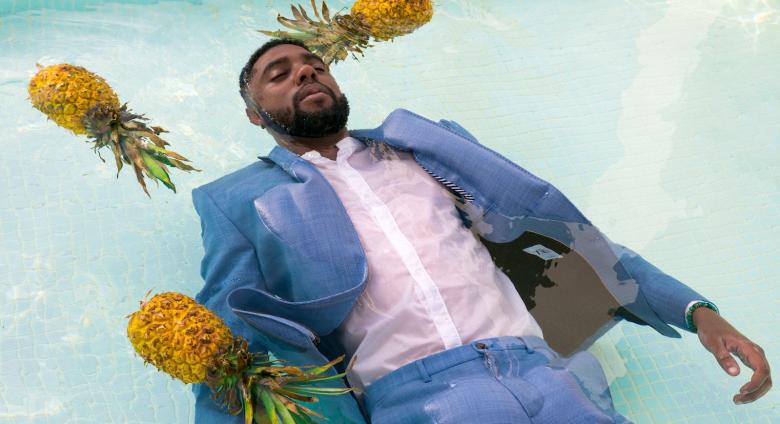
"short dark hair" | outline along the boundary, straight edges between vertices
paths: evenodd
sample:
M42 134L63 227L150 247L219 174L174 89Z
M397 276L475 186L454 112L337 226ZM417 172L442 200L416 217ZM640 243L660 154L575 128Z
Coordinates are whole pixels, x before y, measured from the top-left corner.
M258 59L267 51L276 46L286 44L296 45L310 51L310 49L302 42L298 40L287 38L276 38L265 43L252 54L242 69L239 78L239 91L241 96L248 105L249 105L251 99L248 93L248 85L253 76L253 68Z

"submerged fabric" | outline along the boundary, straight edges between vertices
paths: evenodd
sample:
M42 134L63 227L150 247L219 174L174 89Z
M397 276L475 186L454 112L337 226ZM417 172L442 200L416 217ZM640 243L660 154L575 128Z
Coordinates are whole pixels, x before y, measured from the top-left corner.
M422 424L426 423L449 424L475 423L484 424L557 424L630 423L627 419L614 410L609 388L601 368L596 359L589 352L581 352L569 358L560 358L541 338L531 337L500 337L481 340L413 362L378 380L366 389L364 401L372 424Z
M542 336L542 332L507 276L495 266L487 249L463 224L449 192L417 164L410 153L397 151L376 143L365 143L350 137L339 141L336 161L323 157L314 149L301 156L315 165L333 187L345 207L365 249L369 270L366 288L338 331L338 336L348 355L357 359L348 375L349 384L358 392L378 378L414 360L479 339L505 335L522 336L527 335Z

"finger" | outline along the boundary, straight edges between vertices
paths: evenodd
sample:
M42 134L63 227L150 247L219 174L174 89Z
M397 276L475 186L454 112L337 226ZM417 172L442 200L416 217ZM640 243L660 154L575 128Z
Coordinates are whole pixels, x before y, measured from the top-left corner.
M739 374L740 370L739 366L736 361L732 356L729 350L724 346L723 346L712 352L722 369L732 376L735 376Z
M737 404L741 404L748 403L752 402L766 394L770 390L772 386L772 382L771 377L768 377L759 389L753 392L742 395L743 394L736 395L733 400Z
M760 391L767 383L771 384L771 377L768 373L764 373L757 371L755 371L750 381L742 386L738 395L736 396L741 397L751 395L758 391Z
M755 370L759 363L763 361L763 350L757 345L745 339L729 343L727 343L727 349L739 358L741 362L750 368Z
M748 399L754 400L761 396L767 390L766 386L771 386L771 378L769 365L762 349L758 346L749 341L745 341L736 346L736 354L745 365L754 370L754 372L749 382L741 387L740 392L735 398L744 401Z

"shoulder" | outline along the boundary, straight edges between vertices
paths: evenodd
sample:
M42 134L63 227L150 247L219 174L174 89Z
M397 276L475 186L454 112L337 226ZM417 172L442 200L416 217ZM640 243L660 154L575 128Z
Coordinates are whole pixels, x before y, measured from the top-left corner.
M442 119L435 121L403 108L398 108L391 112L383 121L381 125L375 128L349 131L352 135L361 138L367 138L388 141L396 140L405 145L414 143L419 136L425 134L438 134L441 140L453 139L464 139L479 145L478 139L456 121L447 119Z
M232 186L250 181L257 176L264 172L268 172L274 165L262 161L258 161L237 170L236 170L194 189L193 191L206 192L212 193L221 191Z

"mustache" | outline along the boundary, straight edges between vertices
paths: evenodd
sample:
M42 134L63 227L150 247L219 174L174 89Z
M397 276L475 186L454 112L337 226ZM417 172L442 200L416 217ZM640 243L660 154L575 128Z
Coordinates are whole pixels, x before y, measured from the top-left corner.
M309 86L314 85L319 89L326 94L331 97L331 99L335 101L336 99L335 93L329 88L322 84L317 82L312 82L301 87L296 93L293 100L296 107L302 100L304 96L302 95Z

